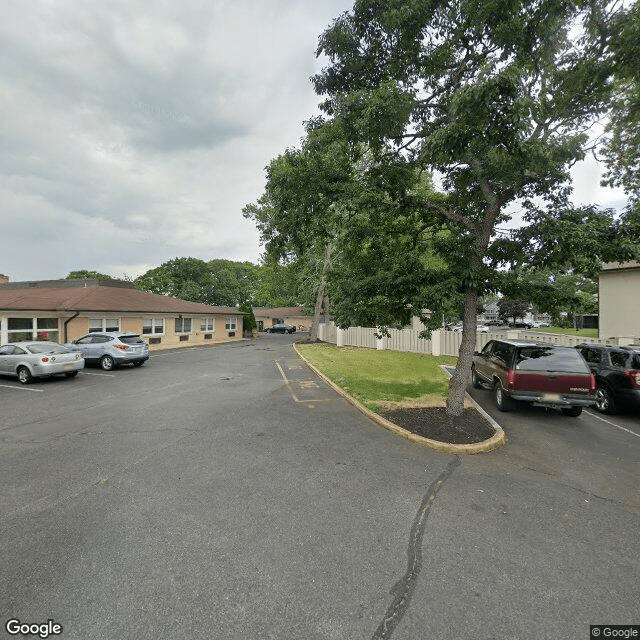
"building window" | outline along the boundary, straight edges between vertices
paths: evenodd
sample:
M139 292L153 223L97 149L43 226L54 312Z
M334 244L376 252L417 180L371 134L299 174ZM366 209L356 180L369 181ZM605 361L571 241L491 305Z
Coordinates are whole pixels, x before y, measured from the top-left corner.
M226 318L225 329L228 331L235 331L237 327L236 322L237 318L234 316L229 316Z
M120 318L89 318L89 332L116 331L120 331Z
M214 331L214 320L211 316L207 318L202 318L201 321L201 325L200 330L204 332L213 331Z
M164 334L164 318L143 318L143 334L149 335L150 334Z
M7 318L7 341L12 342L27 341L34 340L58 342L59 334L59 322L58 318L52 318L45 317L41 318Z
M191 318L184 318L180 317L175 319L175 333L186 333L191 332L192 320Z
M33 340L33 328L34 318L8 318L7 325L8 332L7 337L8 342L16 342L29 340Z
M59 325L58 318L37 318L36 322L37 340L42 340L55 342L59 342Z

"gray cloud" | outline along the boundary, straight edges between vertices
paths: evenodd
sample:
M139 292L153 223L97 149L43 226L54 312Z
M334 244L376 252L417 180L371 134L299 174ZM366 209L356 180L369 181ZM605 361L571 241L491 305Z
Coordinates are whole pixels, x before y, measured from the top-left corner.
M34 0L6 0L0 25L0 214L0 271L15 280L64 277L70 270L88 268L117 275L135 275L177 256L258 260L260 253L257 230L240 215L243 205L258 198L264 187L264 166L286 147L296 145L303 133L302 122L315 113L318 100L308 79L320 66L314 55L318 37L339 13L350 8L353 0L215 0L166 0L150 3L145 0L94 0L90 2ZM576 178L577 192L602 197L590 172L587 179Z

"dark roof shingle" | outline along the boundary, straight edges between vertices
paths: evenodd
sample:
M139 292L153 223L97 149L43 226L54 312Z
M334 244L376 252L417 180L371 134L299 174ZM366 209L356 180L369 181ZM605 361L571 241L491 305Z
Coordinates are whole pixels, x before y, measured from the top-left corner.
M46 286L18 288L15 282L11 288L0 286L0 310L57 311L133 312L158 313L186 313L203 314L222 313L235 314L242 313L235 307L212 306L142 291L131 287L119 287L88 283L87 286L66 287Z

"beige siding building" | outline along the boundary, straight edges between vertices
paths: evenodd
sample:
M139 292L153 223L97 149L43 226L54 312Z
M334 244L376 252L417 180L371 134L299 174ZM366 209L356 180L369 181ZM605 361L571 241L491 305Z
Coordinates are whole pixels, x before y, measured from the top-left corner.
M75 280L56 280L31 282L0 283L0 344L34 339L49 340L62 343L74 340L93 331L128 331L140 334L152 350L203 345L237 340L243 338L243 315L237 308L211 306L136 290L131 283L121 281Z
M599 279L599 333L601 339L616 338L628 338L640 343L640 262L628 262L626 263L609 263L604 265Z
M306 314L303 307L295 307L269 308L264 308L254 307L253 310L258 328L261 331L276 324L285 323L295 326L299 332L308 330L311 326L313 318Z

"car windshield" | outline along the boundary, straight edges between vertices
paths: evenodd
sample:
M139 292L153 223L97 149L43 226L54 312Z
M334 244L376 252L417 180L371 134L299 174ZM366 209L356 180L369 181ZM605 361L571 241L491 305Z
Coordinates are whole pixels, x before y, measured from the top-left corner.
M132 344L141 344L145 342L139 337L141 336L138 335L124 335L117 338L123 343L131 345Z
M568 348L565 349L552 346L533 346L531 347L523 347L518 350L516 362L516 369L523 371L544 371L563 372L588 373L589 369L582 357L576 350Z
M35 354L54 354L67 353L70 351L63 346L55 343L40 342L38 343L33 343L25 345L28 351Z

